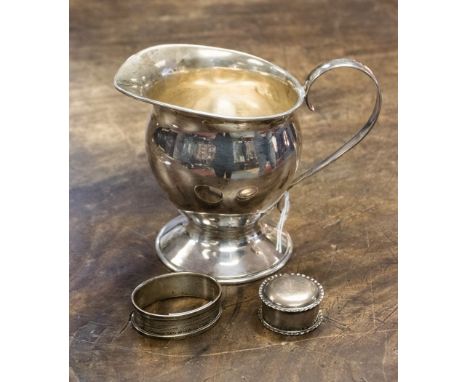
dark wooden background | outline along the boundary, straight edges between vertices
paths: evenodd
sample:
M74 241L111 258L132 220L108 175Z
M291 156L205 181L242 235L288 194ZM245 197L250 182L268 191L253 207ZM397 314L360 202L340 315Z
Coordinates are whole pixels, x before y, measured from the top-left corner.
M393 0L315 0L309 1L283 0L229 1L72 0L70 6L70 380L79 381L395 381L397 377L397 3ZM256 315L258 282L224 288L224 313L216 326L202 335L181 341L153 340L142 337L126 325L130 309L129 296L135 285L152 276L168 272L156 257L153 244L156 233L176 212L153 178L146 160L144 148L144 130L150 107L123 96L112 88L113 76L121 63L131 54L150 45L175 42L211 45L242 50L267 59L285 68L302 81L314 66L328 59L345 56L360 60L372 68L382 84L384 102L379 121L370 136L342 159L292 191L292 210L286 226L294 241L294 255L283 270L303 272L316 278L325 286L324 312L329 318L318 330L306 336L291 338L276 335L263 328ZM330 152L364 122L372 104L372 87L363 76L347 69L324 77L313 91L318 112L314 114L302 108L299 113L305 140L304 166Z

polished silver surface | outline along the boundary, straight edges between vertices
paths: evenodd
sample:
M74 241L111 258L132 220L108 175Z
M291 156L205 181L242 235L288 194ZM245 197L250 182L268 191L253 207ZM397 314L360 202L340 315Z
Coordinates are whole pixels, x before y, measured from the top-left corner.
M320 296L320 289L316 283L312 282L308 278L292 274L286 274L281 277L276 277L274 278L264 286L263 294L266 299L272 302L272 304L287 308L306 307L319 300Z
M258 316L264 327L278 334L292 336L296 336L303 335L309 333L318 328L324 319L323 314L321 310L319 310L317 315L312 325L304 329L299 330L291 329L284 330L273 326L263 319L263 310L261 306L258 312Z
M198 334L204 332L216 323L222 313L221 300L222 292L221 287L214 278L203 274L188 272L182 272L157 276L142 283L135 288L131 296L131 300L134 310L131 316L132 325L140 333L150 337L179 339ZM165 313L149 312L148 307L158 302L179 297L195 297L207 301L203 305L186 311Z
M310 73L304 87L288 72L265 60L245 53L218 48L194 45L172 44L148 48L130 57L117 72L114 83L117 89L127 95L153 105L153 110L147 126L146 148L152 172L172 202L184 217L171 221L161 231L156 242L158 255L169 268L175 270L201 271L214 276L222 283L236 283L254 280L278 270L290 256L292 245L289 235L283 231L286 245L277 251L275 243L274 224L260 222L281 200L287 190L331 163L360 142L374 125L380 110L381 98L379 86L372 72L362 64L350 59L333 60L318 67ZM302 145L301 132L293 112L305 101L312 108L307 96L312 85L323 73L342 66L362 71L374 81L378 93L373 112L365 126L347 143L334 153L301 175L297 176Z
M171 200L179 210L223 214L255 214L266 210L279 200L289 185L297 170L299 163L298 153L300 141L297 128L292 118L273 122L264 131L220 132L199 131L190 133L174 127L174 123L165 123L161 113L153 113L149 121L147 131L147 151L150 165L156 178ZM188 124L187 117L180 124L184 127Z
M280 251L276 251L276 227L264 219L259 221L257 217L253 217L249 223L247 215L230 216L226 214L224 221L220 216L205 214L191 214L186 212L168 223L159 233L156 239L156 248L158 256L167 267L175 271L182 271L188 268L194 271L215 275L219 283L226 284L236 284L255 280L269 275L280 269L285 264L292 254L292 242L289 234L283 231ZM216 219L211 226L210 219Z
M292 274L277 274L266 279L260 286L259 291L259 295L261 302L261 306L259 310L259 317L263 324L269 329L281 334L288 335L299 335L307 333L313 330L319 326L323 319L320 309L320 304L324 297L324 290L320 283L308 276L301 274L290 273Z

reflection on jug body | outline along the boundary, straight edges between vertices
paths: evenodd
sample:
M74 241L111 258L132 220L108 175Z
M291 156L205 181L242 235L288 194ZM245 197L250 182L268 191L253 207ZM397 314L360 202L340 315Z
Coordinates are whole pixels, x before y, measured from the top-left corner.
M259 175L263 175L265 173L265 169L268 163L270 166L270 168L275 168L277 152L273 146L273 142L274 136L272 137L271 131L264 134L255 133L256 137L255 142L256 155L258 160Z
M214 133L200 132L192 133L179 131L160 125L153 114L147 132L152 135L148 149L152 166L158 166L155 174L173 201L181 204L188 210L201 210L207 207L222 212L250 210L255 203L258 210L268 207L285 191L286 181L296 170L298 164L297 149L297 132L291 119L265 131L242 132L242 134L223 132ZM174 176L180 180L174 184Z
M215 148L215 156L212 165L213 168L217 177L223 178L230 179L233 171L234 163L233 141L229 133L218 133L213 141Z

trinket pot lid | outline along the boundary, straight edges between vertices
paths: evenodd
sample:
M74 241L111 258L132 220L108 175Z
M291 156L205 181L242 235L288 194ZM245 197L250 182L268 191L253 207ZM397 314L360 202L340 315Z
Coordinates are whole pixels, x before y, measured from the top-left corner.
M280 274L267 278L261 285L259 291L260 298L264 304L276 310L291 312L299 312L309 310L320 304L324 296L324 291L322 285L312 278L303 274L292 273L290 274Z

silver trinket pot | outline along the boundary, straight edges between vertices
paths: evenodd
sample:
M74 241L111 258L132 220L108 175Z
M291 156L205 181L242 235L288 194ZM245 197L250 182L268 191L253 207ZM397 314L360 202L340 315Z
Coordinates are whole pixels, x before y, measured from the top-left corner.
M305 334L317 328L323 320L323 316L320 308L320 304L324 296L324 290L321 284L314 279L303 274L279 274L269 277L260 285L259 292L259 296L261 300L261 306L259 310L259 318L265 327L277 333L285 335L300 335Z

